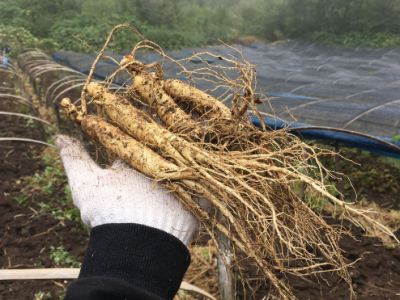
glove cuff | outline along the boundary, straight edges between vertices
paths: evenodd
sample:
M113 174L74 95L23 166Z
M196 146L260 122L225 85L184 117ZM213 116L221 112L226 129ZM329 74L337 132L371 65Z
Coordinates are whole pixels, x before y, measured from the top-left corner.
M190 254L186 246L178 239L171 235L159 230L138 224L107 224L95 227L91 230L89 245L82 266L78 281L96 277L110 278L121 280L143 290L149 291L164 299L172 299L178 290L184 275L190 263Z

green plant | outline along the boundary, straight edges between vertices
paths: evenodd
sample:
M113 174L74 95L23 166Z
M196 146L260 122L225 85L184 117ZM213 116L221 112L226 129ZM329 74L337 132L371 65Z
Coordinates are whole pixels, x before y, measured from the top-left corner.
M383 157L383 156L379 158L379 162L383 164L385 164L393 166L393 167L398 169L400 173L400 159L388 157Z
M72 202L72 197L69 185L67 183L64 187L64 197L58 198L56 200L57 203L64 205Z
M45 292L40 291L34 294L35 298L35 300L42 300L46 298L44 297L51 297L51 293L49 292L45 293Z
M68 19L60 21L53 26L51 30L52 34L52 39L59 45L61 49L66 49L81 53L93 53L93 50L71 35L75 35L84 41L94 49L101 49L112 27L121 23L129 23L141 29L146 29L146 25L136 20L134 16L115 15L111 15L106 22L100 21L97 16L84 14L76 16L74 19ZM109 49L113 48L112 51L119 52L131 47L140 39L131 30L124 28L125 29L118 30L115 35L115 41Z
M179 289L177 294L179 298L184 298L186 294L185 290Z
M366 151L362 151L360 155L357 150L343 147L341 150L341 154L346 158L352 160L341 159L341 172L347 176L354 186L345 181L345 197L351 194L352 199L354 199L353 186L356 187L357 199L362 201L369 200L367 194L371 194L371 191L376 191L380 193L391 193L396 192L400 189L399 185L400 181L400 160L393 158L381 156L376 156ZM331 170L335 169L335 161L329 157L321 158L324 166ZM319 144L320 147L332 149L332 147L324 144Z
M369 33L371 32L351 32L338 34L326 32L314 32L311 37L314 40L320 42L332 44L357 45L367 45L375 47L381 47L396 46L400 45L400 34L396 34L387 32ZM374 74L371 72L370 77Z
M56 219L61 220L77 221L77 222L81 220L79 210L76 208L72 208L74 209L62 209L54 210L51 212L51 216Z
M316 210L318 211L322 211L327 204L332 204L331 200L324 198L323 198L316 196L312 196L314 197L309 197L305 199L305 201L311 208ZM338 194L337 191L335 194L339 195ZM332 187L329 188L332 189Z
M147 31L146 33L146 37L151 40L155 42L165 49L176 50L192 47L200 47L207 43L207 39L203 35L198 33L184 32L177 30L171 30L167 28L155 28Z
M59 290L57 291L56 291L55 295L57 296L59 300L63 300L65 297L65 292Z
M50 246L50 259L54 260L54 262L58 265L66 265L71 267L72 268L79 268L81 267L81 263L76 261L76 257L71 255L70 255L68 251L65 251L64 246L62 246L62 245L58 247Z
M26 120L26 126L29 127L34 127L35 123L34 119L29 118L27 119Z
M21 27L0 26L0 40L2 44L6 44L10 45L11 49L9 56L12 58L16 58L19 53L22 49L31 47L35 47L39 40L35 37L28 31Z
M208 261L210 257L210 255L209 250L202 247L201 248L200 246L198 250L201 255Z
M54 187L56 186L60 186L64 180L65 183L66 179L66 176L61 169L54 167L47 166L44 171L43 173L34 173L36 174L32 178L28 179L32 185L37 186L38 186L43 189L46 193L51 194L54 192Z
M39 267L44 267L43 263L40 261L36 263L34 263L34 266Z
M26 197L27 196L21 195L19 196L11 198L16 201L20 204L24 206L25 207L29 205L30 203L29 199L28 201Z
M390 244L389 244L385 246L386 250L392 250L396 247L394 245Z
M29 23L27 20L27 16L29 16L29 11L23 9L19 7L14 3L13 4L9 3L0 2L0 25L6 26L4 25L6 25L14 27L25 27L25 28L29 27Z
M50 55L52 55L52 54L60 49L60 45L52 39L50 38L44 38L46 39L42 39L37 42L36 47L40 49L46 53ZM41 91L42 95L44 93L43 88Z
M50 54L60 49L92 54L92 50L73 37L70 33L77 35L98 51L111 28L118 23L129 23L137 27L146 38L150 38L165 48L175 49L213 44L220 39L228 43L247 36L254 36L258 39L273 41L288 38L309 38L320 42L353 45L385 46L400 45L400 0L338 0L334 1L322 0L205 0L118 0L65 0L61 1L39 0L32 1L24 0L0 2L0 26L10 26L14 28L22 28L38 40L33 44ZM125 29L117 32L112 50L118 52L132 47L138 39L133 33Z
M27 106L23 105L19 107L20 114L21 113L25 114L29 113L30 108Z
M42 214L47 214L56 219L61 221L65 220L79 222L83 228L88 229L85 224L81 220L79 210L72 206L71 208L72 198L70 188L67 182L67 178L58 159L56 157L57 153L50 152L45 154L42 158L46 166L44 170L45 171L37 172L34 176L25 178L25 180L31 187L33 191L42 191L50 196L50 201L45 201L33 202L39 206L38 212ZM20 196L12 198L22 205L27 206L31 204L26 195L20 195Z
M400 135L395 136L392 140L392 142L396 142L400 141Z

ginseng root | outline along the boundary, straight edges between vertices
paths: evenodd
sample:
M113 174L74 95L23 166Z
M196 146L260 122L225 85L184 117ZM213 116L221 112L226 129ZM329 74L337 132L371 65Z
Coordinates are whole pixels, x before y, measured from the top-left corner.
M210 95L194 87L189 85L178 79L170 79L164 82L164 89L174 100L178 102L183 103L194 109L199 115L204 116L205 119L219 119L217 118L231 119L231 113L228 107L227 107L221 102Z
M136 91L144 101L148 103L150 107L156 111L158 115L173 132L178 133L183 136L187 136L191 140L200 140L203 134L201 129L196 122L179 107L174 101L164 90L158 80L144 71L139 71L134 76L134 87Z
M127 163L144 174L153 178L174 180L183 179L193 179L197 178L194 171L180 168L159 155L152 150L136 140L106 120L92 115L87 115L81 119L81 123L82 131L90 138L112 152L116 154ZM68 98L62 99L62 106L67 107L71 110L76 109Z
M156 122L146 113L138 109L121 96L106 92L104 88L100 85L95 83L88 84L89 95L95 100L97 104L104 107L110 119L118 125L123 131L156 151L161 151L163 155L187 165L193 160L205 163L210 163L210 157L201 150L182 138L167 130Z
M170 132L156 122L146 113L138 109L121 96L106 92L102 86L95 83L88 84L88 92L91 97L96 100L96 104L102 106L106 111L108 116L125 132L143 143L155 151L160 151L171 158L187 164L187 162L175 148L171 146L171 145L167 138L170 134Z
M212 139L214 144L223 144L226 137L235 136L238 131L246 130L246 127L233 121L231 110L221 102L207 93L185 83L178 79L170 79L164 82L164 90L178 103L186 105L195 111L209 126L206 127L206 132L210 134L210 138L217 136L219 139L219 143L216 139Z

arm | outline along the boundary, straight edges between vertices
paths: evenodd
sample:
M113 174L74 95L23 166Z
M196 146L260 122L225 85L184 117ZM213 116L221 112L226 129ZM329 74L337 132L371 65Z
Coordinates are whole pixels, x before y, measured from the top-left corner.
M89 244L78 280L71 285L64 300L81 299L87 300L132 299L172 299L178 290L184 274L190 263L190 254L186 247L181 241L170 234L160 230L139 224L105 224L92 228Z

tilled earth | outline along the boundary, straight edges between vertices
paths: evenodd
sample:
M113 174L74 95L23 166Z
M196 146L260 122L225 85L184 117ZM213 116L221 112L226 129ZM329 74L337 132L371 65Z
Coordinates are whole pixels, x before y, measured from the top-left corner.
M2 269L50 267L55 267L54 260L50 259L50 246L56 247L63 245L65 250L69 251L71 255L76 255L78 260L82 260L87 245L88 233L78 222L64 220L60 221L46 214L38 214L39 208L37 203L41 202L46 203L52 201L53 196L63 192L61 184L51 196L39 190L34 192L29 198L30 204L25 207L12 198L20 196L28 184L25 179L28 176L32 176L36 173L43 172L45 166L42 158L45 147L37 144L13 141L1 141L0 146L0 210L1 214L0 223L0 265ZM65 287L70 283L61 281L0 281L0 300L17 299L34 299L37 292L51 293L53 297L44 299L60 299L56 294L62 295ZM0 131L2 136L9 137L20 137L41 140L42 136L41 127L37 127L33 124L28 125L26 119L0 115ZM10 101L2 100L0 104L0 111L18 112L19 107Z

